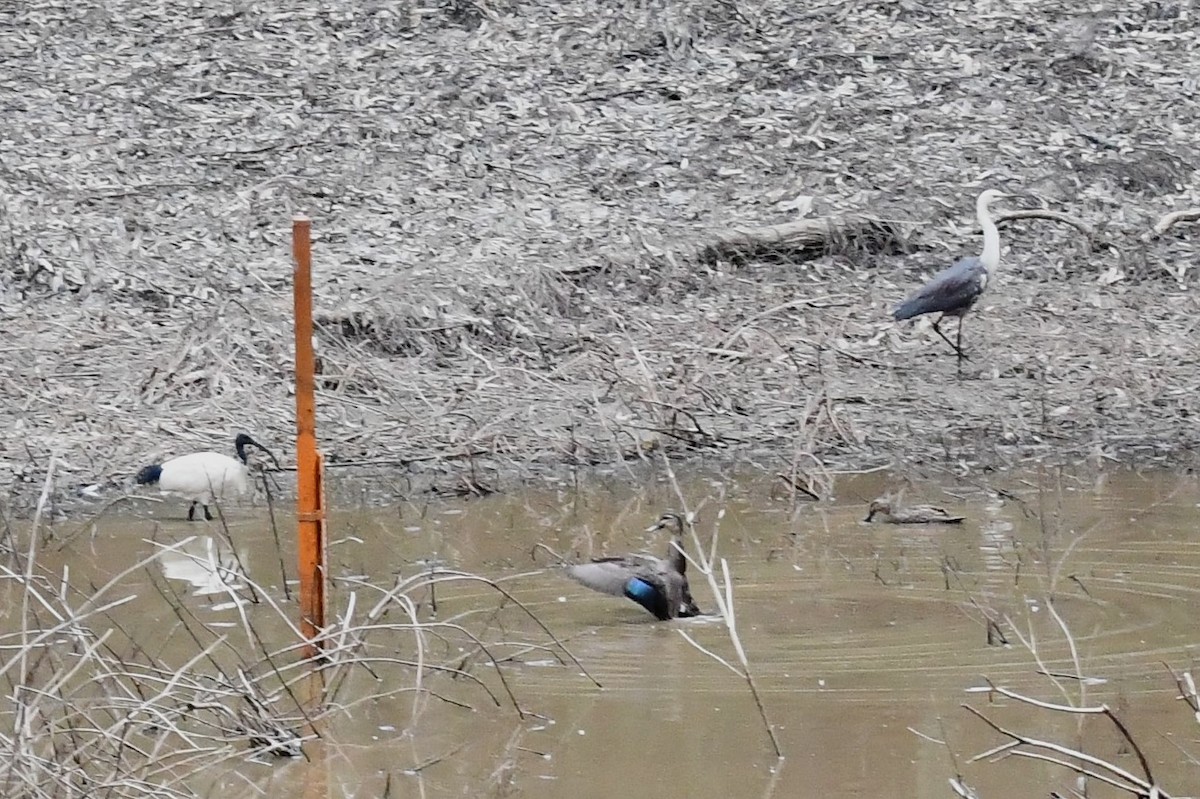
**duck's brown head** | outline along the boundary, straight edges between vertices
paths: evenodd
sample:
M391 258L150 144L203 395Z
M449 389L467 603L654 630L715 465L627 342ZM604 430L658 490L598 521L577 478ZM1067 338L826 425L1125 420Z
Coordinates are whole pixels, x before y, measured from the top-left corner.
M646 529L646 532L654 532L663 529L669 529L673 535L681 535L684 528L684 522L682 516L674 512L669 512L663 513L655 523Z
M892 508L890 500L883 498L877 498L870 503L867 517L865 518L864 522L872 522L877 514L888 515L892 514Z

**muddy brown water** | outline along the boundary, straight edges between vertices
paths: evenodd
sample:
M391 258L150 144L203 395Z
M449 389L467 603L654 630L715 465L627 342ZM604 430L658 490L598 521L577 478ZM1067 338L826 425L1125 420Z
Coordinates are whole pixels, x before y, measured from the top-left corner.
M1035 796L1074 784L1063 769L1026 759L969 761L1004 740L959 706L967 702L1003 725L1085 750L1136 773L1138 762L1105 719L1070 717L968 690L992 682L1046 701L1080 701L1079 683L1064 676L1065 698L1006 624L1007 645L990 645L981 609L1007 617L1035 641L1049 671L1074 674L1065 638L1046 611L1049 594L1072 633L1087 686L1086 704L1114 706L1149 756L1159 783L1179 794L1200 787L1200 732L1163 664L1190 670L1200 644L1200 536L1200 482L1188 475L1118 473L1095 477L1007 476L992 485L1020 496L1020 502L974 486L909 488L907 502L931 501L968 515L961 527L865 525L865 504L896 481L880 474L840 478L833 502L792 506L768 479L698 474L683 482L684 494L699 508L698 529L706 539L722 506L718 551L732 570L737 623L762 700L787 759L777 763L745 681L685 641L679 630L730 662L736 658L723 623L712 617L661 624L630 602L590 592L530 561L535 541L578 556L662 548L662 539L641 532L663 510L680 504L663 480L634 492L624 476L477 500L334 511L331 520L331 569L338 582L332 603L343 610L352 592L361 603L432 561L497 579L565 643L600 687L546 651L505 650L505 639L546 640L488 588L466 583L438 587L437 618L472 627L510 655L502 669L527 718L461 680L431 675L428 688L467 707L432 700L415 716L412 696L360 673L339 694L347 710L329 717L307 760L226 763L195 788L235 797L294 793L322 781L336 796L425 795L613 796L950 796L947 780L958 772L986 797ZM190 557L168 556L158 567L201 619L239 631L226 586L200 563L221 563L236 572L229 545L207 525L179 522L184 506L170 500L99 520L93 534L45 557L48 568L69 567L77 584L101 583L162 544L176 546ZM280 561L261 506L230 509L233 546L258 584L278 595ZM171 626L160 597L135 573L122 579L140 595L123 618L134 638ZM195 654L189 637L171 634L164 645L180 660ZM715 609L710 589L693 570L692 589L705 610ZM409 653L409 637L396 634L394 654ZM485 662L473 669L499 692ZM280 625L263 622L264 635L284 634ZM422 593L421 618L430 618L429 597Z

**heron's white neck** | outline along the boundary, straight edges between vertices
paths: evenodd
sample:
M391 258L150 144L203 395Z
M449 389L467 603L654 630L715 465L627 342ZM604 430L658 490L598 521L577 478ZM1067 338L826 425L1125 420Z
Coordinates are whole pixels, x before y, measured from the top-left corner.
M984 267L990 270L997 268L1000 261L1000 246L998 230L989 212L987 199L980 197L977 203L977 218L983 230L984 241L982 253L980 259Z

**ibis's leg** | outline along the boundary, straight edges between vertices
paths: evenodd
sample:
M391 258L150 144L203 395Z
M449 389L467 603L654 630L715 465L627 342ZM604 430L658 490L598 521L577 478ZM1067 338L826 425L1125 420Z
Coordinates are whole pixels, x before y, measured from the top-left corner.
M195 521L195 510L197 503L196 501L193 501L189 507L188 516L188 521Z
M956 354L960 361L964 359L969 359L962 350L960 346L950 339L940 328L939 324L945 317L945 313L932 324L936 333L950 346L954 349ZM961 316L959 322L959 342L961 342Z
M211 514L207 505L203 505L205 518L207 521L211 521L215 518Z

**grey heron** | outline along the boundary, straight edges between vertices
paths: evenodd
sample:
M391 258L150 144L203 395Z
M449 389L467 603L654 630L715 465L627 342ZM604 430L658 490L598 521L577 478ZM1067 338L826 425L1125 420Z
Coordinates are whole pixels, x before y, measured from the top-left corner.
M979 195L976 205L977 218L983 231L984 242L981 255L964 257L936 274L894 309L893 316L896 322L934 312L942 314L933 324L934 331L955 350L961 368L961 361L966 358L961 346L963 318L985 290L989 281L990 271L998 267L1000 258L999 232L989 212L990 202L1009 195L990 188ZM957 341L951 341L940 328L939 324L947 316L958 317Z

